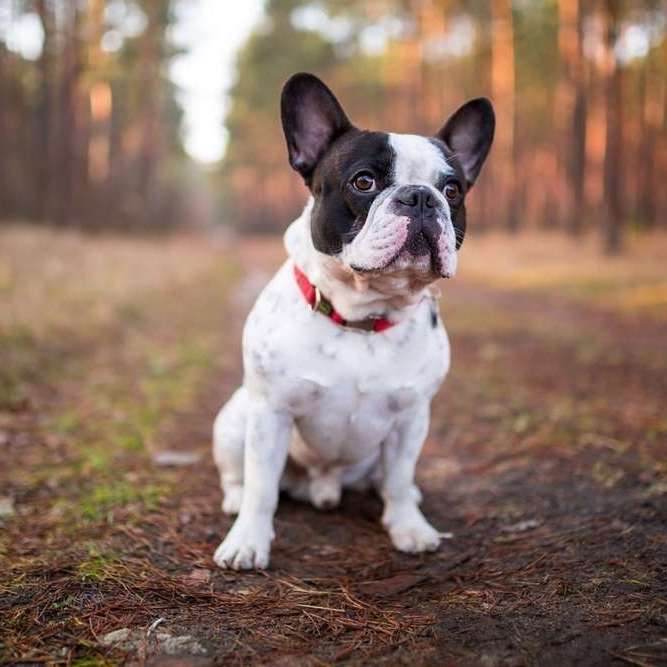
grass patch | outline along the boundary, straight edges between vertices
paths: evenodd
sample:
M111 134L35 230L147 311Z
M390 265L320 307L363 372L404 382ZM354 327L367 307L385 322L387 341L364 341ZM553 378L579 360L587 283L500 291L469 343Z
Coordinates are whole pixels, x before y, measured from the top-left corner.
M138 510L154 510L158 505L164 490L158 485L139 486L136 482L122 481L99 484L93 487L84 495L80 498L75 507L79 518L85 521L97 521L106 518L109 523L113 523L115 511L126 509L132 505L139 505Z
M22 326L12 326L0 331L0 409L6 409L11 410L26 399L25 383L36 375L39 364L37 357L37 349L35 340L28 329Z
M60 436L66 436L74 433L82 427L82 422L78 414L73 410L66 410L59 413L53 417L49 426L50 430Z
M119 574L119 570L123 569L119 559L116 555L110 555L101 553L94 545L89 548L89 555L88 559L80 563L77 569L77 577L82 582L102 582Z

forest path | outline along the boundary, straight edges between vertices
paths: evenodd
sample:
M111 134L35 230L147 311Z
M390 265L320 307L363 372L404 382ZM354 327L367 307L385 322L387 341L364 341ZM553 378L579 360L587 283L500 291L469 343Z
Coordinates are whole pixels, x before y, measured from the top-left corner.
M276 519L276 538L269 572L240 574L216 570L210 556L231 522L219 512L220 493L209 451L212 416L240 380L240 329L252 299L282 259L279 242L246 240L229 248L183 237L166 243L98 240L14 230L5 240L0 268L11 317L2 322L0 439L4 463L0 476L0 657L7 662L55 662L84 665L129 662L177 664L437 664L476 665L659 664L667 659L667 453L665 321L636 311L624 314L597 307L597 294L574 300L553 286L535 291L497 286L493 278L467 277L464 262L460 277L444 286L443 311L453 347L453 369L434 402L432 430L418 470L426 515L439 529L453 533L437 553L413 557L394 552L379 523L380 501L367 494L347 493L339 510L325 514L282 498ZM25 247L27 232L32 254L57 255L62 261L33 270L30 290L12 242ZM158 465L160 451L175 464L174 451L201 457L193 465Z

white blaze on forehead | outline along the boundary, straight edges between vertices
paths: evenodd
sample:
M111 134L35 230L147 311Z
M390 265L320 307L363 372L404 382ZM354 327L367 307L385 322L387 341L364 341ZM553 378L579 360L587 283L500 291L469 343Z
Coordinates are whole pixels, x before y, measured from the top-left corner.
M389 144L394 152L393 178L396 185L408 184L424 184L435 185L443 173L453 173L453 169L447 162L442 152L426 138L418 135L401 134L389 133Z

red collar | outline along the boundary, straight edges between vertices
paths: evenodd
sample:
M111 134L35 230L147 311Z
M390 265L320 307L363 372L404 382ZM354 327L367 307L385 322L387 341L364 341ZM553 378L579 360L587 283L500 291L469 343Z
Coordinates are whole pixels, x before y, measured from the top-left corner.
M294 273L297 284L305 299L312 309L323 314L336 323L342 326L372 332L381 332L395 325L395 323L384 317L376 318L369 318L365 320L355 321L347 321L336 311L331 302L322 295L317 287L311 283L305 273L295 264L294 267Z

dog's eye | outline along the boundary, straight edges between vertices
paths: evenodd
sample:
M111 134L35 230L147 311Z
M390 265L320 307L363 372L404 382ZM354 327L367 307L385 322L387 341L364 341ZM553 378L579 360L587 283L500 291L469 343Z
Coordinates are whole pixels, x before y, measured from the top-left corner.
M376 185L375 180L371 174L367 172L363 172L358 174L353 178L352 183L353 187L357 190L363 192L369 192L375 189Z
M461 194L461 189L457 182L450 182L445 186L444 193L446 197L449 201L454 201L458 199Z

